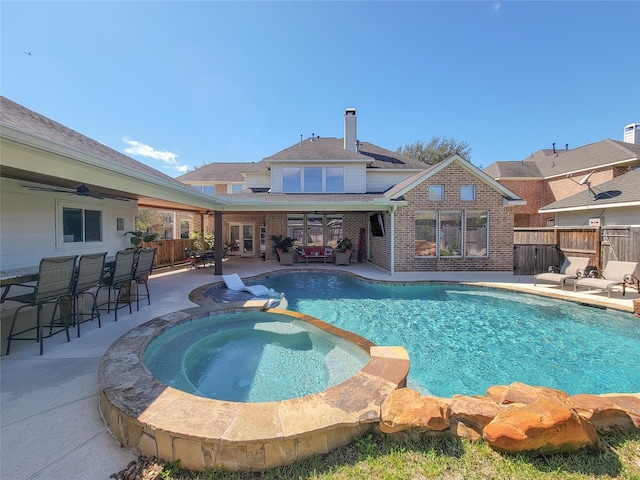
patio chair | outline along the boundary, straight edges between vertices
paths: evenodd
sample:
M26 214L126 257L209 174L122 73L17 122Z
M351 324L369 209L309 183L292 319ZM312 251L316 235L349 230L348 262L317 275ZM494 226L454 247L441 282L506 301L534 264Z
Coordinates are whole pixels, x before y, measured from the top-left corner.
M141 298L146 298L148 301L148 305L150 305L150 295L147 281L152 271L155 257L156 249L152 248L149 248L138 251L138 256L133 275L133 279L136 284L136 301L137 311L139 311L139 303ZM139 289L139 285L144 285L147 293L141 296Z
M256 296L260 296L274 293L272 290L263 285L257 285L249 286L245 285L243 281L236 272L232 274L222 275L222 277L224 282L227 287L228 288L235 291L244 291L252 294Z
M550 266L547 273L538 274L534 276L534 287L539 282L551 283L560 285L563 290L567 281L576 279L580 274L580 272L585 270L589 264L590 258L588 257L566 257L560 268L554 266Z
M609 261L606 265L601 274L601 278L578 278L574 284L574 292L579 287L595 288L603 291L606 290L609 298L613 287L622 286L622 295L624 296L626 292L626 287L635 288L640 294L640 284L638 268L640 264L635 262Z
M15 310L7 339L7 345L6 356L10 353L11 341L16 340L34 340L40 343L40 355L43 355L43 340L63 331L66 331L67 341L70 341L69 326L72 321L71 315L65 315L61 313L57 321L55 317L63 297L69 298L71 294L77 255L60 257L44 258L39 263L38 279L36 285L17 284L16 286L32 288L32 292L11 297L7 297L10 287L3 293L2 302L13 301L25 304ZM36 325L14 333L16 321L21 310L27 307L36 307ZM48 304L54 304L52 315L48 324L49 334L45 336L41 315L43 307ZM35 330L35 336L22 336L23 334Z
M136 250L130 249L117 252L115 260L111 267L106 273L100 288L107 287L108 291L107 303L99 305L102 307L107 306L101 309L110 312L112 303L111 298L111 291L114 290L114 297L113 302L115 314L115 320L117 322L118 310L128 305L130 314L132 313L131 306L131 283L133 276L133 270Z
M85 254L80 257L78 267L77 273L73 287L72 296L72 306L74 318L77 328L77 337L80 337L80 324L97 318L99 328L101 328L101 322L99 310L97 302L97 291L102 283L105 265L105 259L107 252L92 254ZM79 304L80 297L88 295L92 298L91 312L87 313L81 310ZM95 288L95 293L91 290ZM83 320L82 317L88 317Z

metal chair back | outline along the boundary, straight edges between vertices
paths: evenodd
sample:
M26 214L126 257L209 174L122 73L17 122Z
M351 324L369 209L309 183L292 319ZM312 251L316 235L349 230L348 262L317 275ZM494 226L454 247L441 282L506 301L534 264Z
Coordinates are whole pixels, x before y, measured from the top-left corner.
M133 269L135 258L135 250L125 250L117 252L111 276L110 285L117 285L132 279Z
M38 279L34 293L33 304L37 304L43 301L70 294L72 289L72 285L74 278L77 255L60 257L44 258L40 261Z
M80 257L74 290L76 294L83 292L91 288L99 286L102 282L104 271L106 252L101 253L91 254L85 254Z
M151 248L147 249L140 250L138 254L138 258L136 266L134 275L134 279L137 280L147 275L151 274L153 266L156 250Z

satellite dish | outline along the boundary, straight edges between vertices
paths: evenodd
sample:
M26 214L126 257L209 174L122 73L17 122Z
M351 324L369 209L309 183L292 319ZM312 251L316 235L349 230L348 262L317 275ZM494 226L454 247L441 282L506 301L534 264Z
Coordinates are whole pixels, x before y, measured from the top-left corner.
M578 183L579 185L583 185L587 183L590 176L596 171L594 170L588 174L583 177Z

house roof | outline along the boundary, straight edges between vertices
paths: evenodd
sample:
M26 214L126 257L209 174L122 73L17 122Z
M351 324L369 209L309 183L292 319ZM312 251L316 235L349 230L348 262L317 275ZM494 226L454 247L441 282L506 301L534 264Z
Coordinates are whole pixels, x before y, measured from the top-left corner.
M108 161L112 163L150 175L167 181L179 183L171 177L161 172L131 158L105 145L75 131L59 123L33 111L5 97L0 96L0 125L11 127L21 131L76 150Z
M582 210L608 208L630 206L640 206L640 190L637 185L640 185L640 168L636 168L607 182L594 186L584 185L584 191L545 206L538 211L546 213L575 210Z
M426 168L426 164L404 155L383 148L368 142L360 142L358 153L344 149L344 139L332 137L315 137L306 139L262 160L262 161L252 165L244 171L249 172L259 172L266 171L272 162L315 161L324 162L332 160L342 162L367 162L367 168L376 169L409 169L422 170Z
M245 169L253 164L252 162L214 162L195 169L177 178L180 182L191 182L195 181L202 182L216 182L221 183L244 182L245 180L241 172Z
M485 172L496 179L519 178L550 178L612 165L636 163L640 160L640 145L608 139L569 150L555 150L548 149L540 150L529 157L520 161L503 161L495 162L486 168Z
M27 108L5 97L0 96L0 132L2 140L29 150L36 149L40 152L35 156L20 158L3 154L2 176L43 184L75 189L79 183L86 183L92 192L98 190L102 193L113 193L138 200L138 205L170 209L203 210L216 208L214 199L161 172ZM26 158L30 158L33 165L26 165Z
M392 199L401 199L403 195L425 181L451 164L455 162L476 177L490 186L502 195L507 205L524 205L527 203L521 197L499 183L484 172L473 165L458 154L455 154L444 161L437 163L422 171L400 182L383 194L385 198Z

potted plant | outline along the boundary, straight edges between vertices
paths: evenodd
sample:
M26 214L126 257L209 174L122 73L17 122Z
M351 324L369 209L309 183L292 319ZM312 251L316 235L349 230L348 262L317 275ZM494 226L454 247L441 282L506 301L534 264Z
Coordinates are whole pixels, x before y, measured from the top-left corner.
M152 233L148 233L140 231L129 231L124 233L125 236L129 234L131 235L130 242L137 251L145 247L145 244L155 243L156 241L160 246L162 243L157 241L158 234Z
M352 241L348 238L344 237L337 242L337 248L340 252L335 252L335 265L349 265L350 261L351 254L353 247Z
M273 235L270 237L274 245L274 250L277 254L278 260L281 264L289 265L293 265L295 252L291 251L295 240L291 237L286 237L282 235Z

